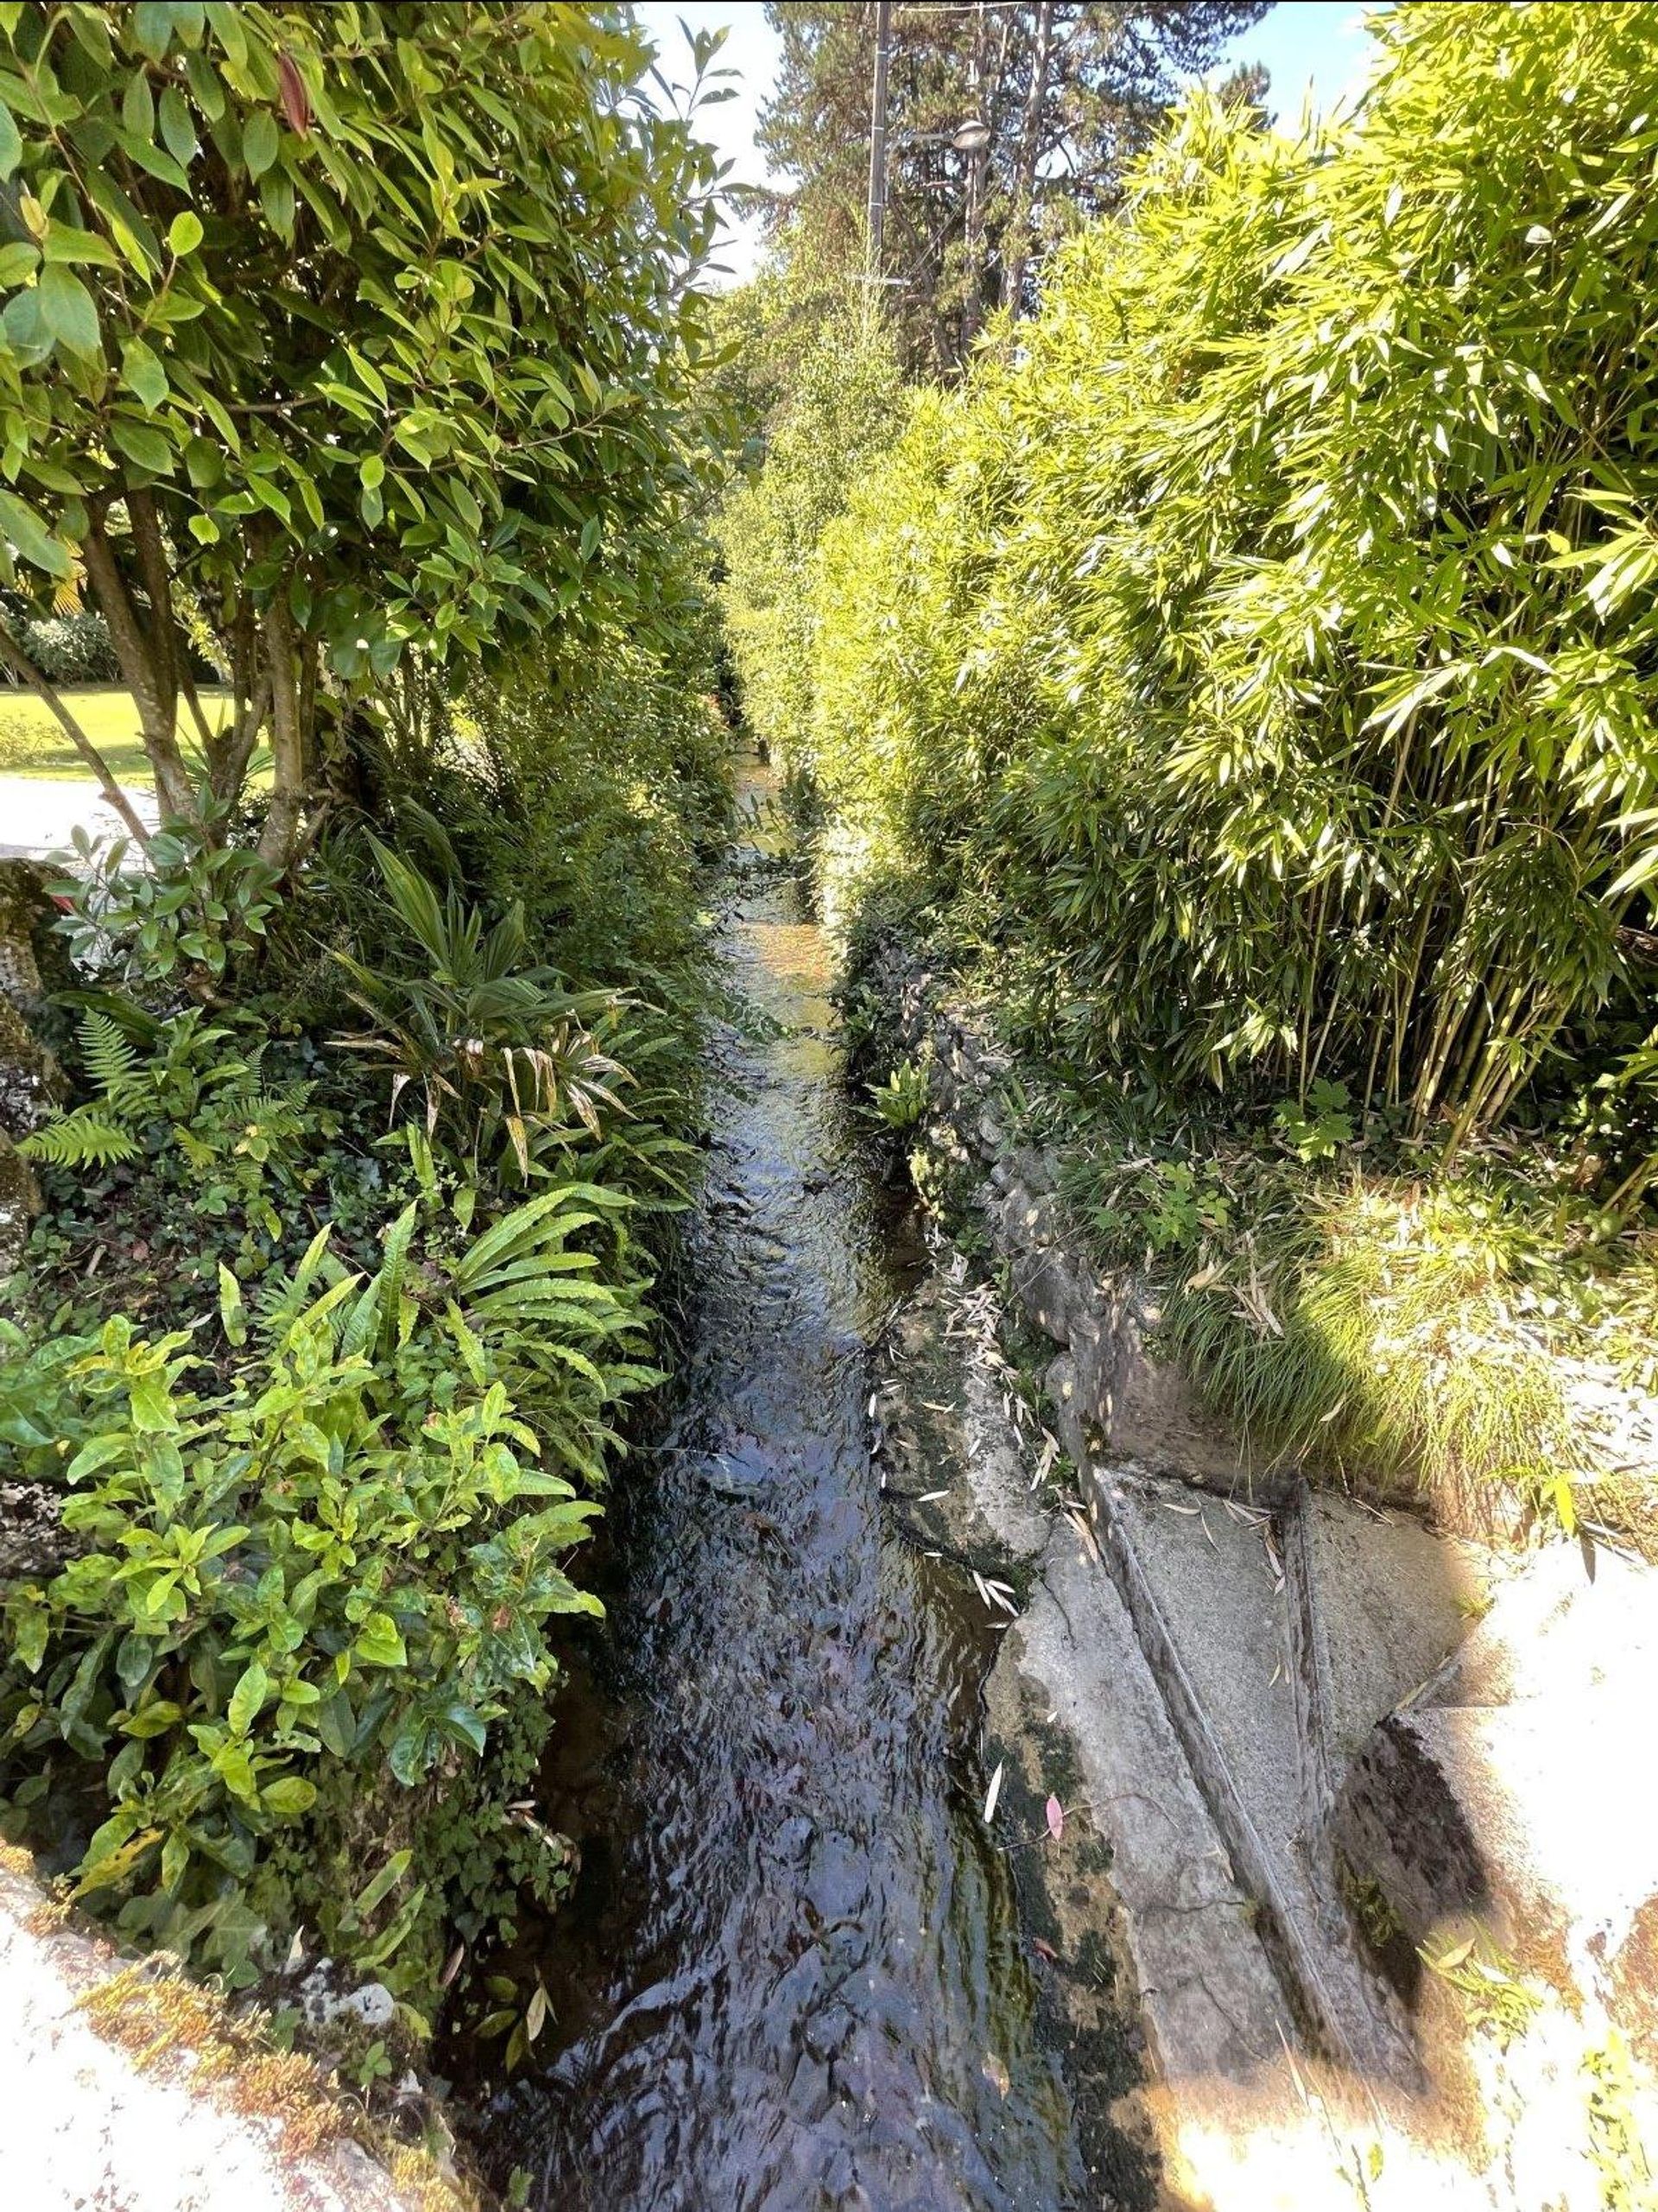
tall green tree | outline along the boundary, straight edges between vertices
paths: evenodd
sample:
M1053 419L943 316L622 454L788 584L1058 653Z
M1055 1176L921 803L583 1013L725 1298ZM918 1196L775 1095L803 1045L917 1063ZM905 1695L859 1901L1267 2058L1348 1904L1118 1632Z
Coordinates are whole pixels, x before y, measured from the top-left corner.
M73 0L0 10L0 574L41 602L88 593L108 622L167 815L221 839L262 736L275 764L260 851L286 867L317 818L353 700L376 690L413 651L433 668L560 618L576 621L608 540L655 514L695 465L687 393L708 339L696 275L713 231L714 159L685 118L655 114L631 92L650 55L623 9L443 0L418 8L357 0L326 7L248 0ZM186 633L203 624L228 673L232 712L218 729L196 702ZM8 632L0 655L46 695L132 827L139 827L75 717Z
M939 371L959 364L990 307L1031 304L1035 266L1054 238L1115 202L1126 163L1148 143L1185 79L1212 67L1232 37L1267 13L1265 0L1182 0L1182 3L1136 8L1111 0L1016 0L1015 5L901 3L891 8L887 207L883 272L906 362L912 370ZM869 0L774 0L766 11L782 43L775 92L762 112L758 142L775 168L798 181L775 202L778 228L789 219L832 254L857 236L865 203L876 9ZM984 143L954 143L969 119L989 126Z

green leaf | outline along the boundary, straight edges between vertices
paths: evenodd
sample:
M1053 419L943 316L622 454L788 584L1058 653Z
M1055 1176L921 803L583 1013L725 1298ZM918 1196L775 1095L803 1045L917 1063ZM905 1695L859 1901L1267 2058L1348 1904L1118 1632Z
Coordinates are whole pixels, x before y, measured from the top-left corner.
M9 178L16 171L22 159L22 145L16 121L8 107L0 102L0 179Z
M260 1662L254 1660L244 1670L231 1695L227 1710L228 1724L237 1736L245 1736L266 1701L269 1687L267 1671Z
M360 1917L365 1918L371 1915L408 1870L413 1858L412 1849L404 1848L396 1852L381 1870L361 1892L355 1901L355 1909Z
M174 1701L157 1698L132 1714L124 1726L123 1733L131 1738L142 1740L154 1738L178 1726L183 1718L182 1708Z
M423 1779L433 1756L434 1740L427 1728L413 1714L398 1729L387 1752L387 1765L397 1781L411 1788Z
M349 1696L344 1689L338 1689L320 1706L315 1725L326 1747L335 1758L345 1759L351 1756L356 1745L358 1725Z
M250 1804L259 1802L259 1792L250 1759L245 1749L238 1743L233 1741L221 1746L212 1758L212 1768L233 1796Z
M250 176L256 180L265 174L276 159L279 145L278 126L275 116L267 109L260 109L249 117L244 130L243 144L244 161Z
M99 234L75 228L64 223L54 221L44 241L43 256L46 263L101 266L118 269L123 264L114 247Z
M247 1320L239 1281L221 1261L218 1271L219 1308L222 1323L227 1341L235 1348L240 1348L247 1341Z
M486 1747L487 1732L481 1716L470 1706L457 1701L445 1708L442 1715L443 1723L451 1733L465 1742L481 1758Z
M123 97L121 112L123 130L135 139L148 141L153 136L155 122L155 110L147 71L141 67L136 70L129 80Z
M35 1602L22 1605L14 1613L9 1624L12 1653L27 1671L32 1673L38 1670L45 1656L49 1632L50 1618L44 1603Z
M159 112L162 140L182 169L187 170L200 151L187 101L177 86L169 86L162 94Z
M153 476L164 477L172 473L175 460L174 450L165 434L149 425L136 423L127 418L117 416L110 421L110 437L120 452L140 469Z
M289 1776L279 1779L266 1786L260 1793L260 1803L263 1809L283 1818L295 1817L307 1811L316 1800L317 1789L310 1780L297 1776Z
M181 1884L192 1856L188 1836L183 1829L174 1829L170 1832L163 1847L161 1872L162 1888L170 1895L176 1894Z
M402 1637L390 1614L378 1611L370 1615L355 1638L352 1651L364 1664L387 1667L407 1664L407 1652Z
M125 382L144 405L152 411L161 407L167 399L169 389L166 371L159 358L141 339L128 339L123 349L123 372Z
M68 548L52 535L35 511L15 494L0 488L0 529L25 560L55 577L68 577L73 571L73 561Z
M68 351L87 359L101 358L102 350L98 315L92 293L71 269L60 264L48 264L41 269L36 292L46 328L54 340Z
M157 62L165 56L173 36L174 10L169 0L138 0L131 13L132 36L141 50Z
M180 211L174 218L168 231L168 244L170 252L177 258L182 258L193 252L201 243L205 235L204 226L199 218L193 210Z

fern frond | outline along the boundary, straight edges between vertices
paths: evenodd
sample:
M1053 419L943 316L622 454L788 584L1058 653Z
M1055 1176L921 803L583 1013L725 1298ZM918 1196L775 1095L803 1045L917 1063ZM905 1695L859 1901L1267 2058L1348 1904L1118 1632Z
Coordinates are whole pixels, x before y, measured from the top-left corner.
M123 1085L130 1084L140 1070L139 1055L131 1041L107 1012L90 1008L81 1017L79 1030L82 1055L86 1071L92 1082L113 1102Z
M106 1112L92 1106L83 1106L48 1123L18 1142L16 1149L25 1158L62 1168L101 1167L130 1160L142 1150L136 1139Z

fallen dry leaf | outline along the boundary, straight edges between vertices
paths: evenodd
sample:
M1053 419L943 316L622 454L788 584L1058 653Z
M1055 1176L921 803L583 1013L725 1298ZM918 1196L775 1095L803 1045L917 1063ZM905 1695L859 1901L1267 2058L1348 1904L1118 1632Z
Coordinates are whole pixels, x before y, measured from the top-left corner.
M1003 1778L1005 1762L999 1762L994 1772L986 1794L983 1818L987 1826L992 1822L999 1798Z

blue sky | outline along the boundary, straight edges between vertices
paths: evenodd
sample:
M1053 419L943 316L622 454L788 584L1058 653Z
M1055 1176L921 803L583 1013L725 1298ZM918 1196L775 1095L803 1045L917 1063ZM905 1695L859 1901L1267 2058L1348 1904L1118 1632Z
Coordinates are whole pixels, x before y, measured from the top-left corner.
M1257 25L1237 40L1226 62L1259 60L1267 65L1272 79L1272 105L1281 121L1293 124L1308 94L1316 111L1324 111L1361 81L1370 42L1364 29L1361 0L1281 0ZM678 26L680 18L695 29L726 28L730 35L721 60L742 73L738 98L704 111L704 128L724 157L732 162L734 181L765 183L765 164L754 146L755 114L769 91L776 60L776 43L759 0L643 0L634 12L658 46L665 75L682 78L686 48ZM735 230L721 256L735 282L750 273L757 249L756 225Z

